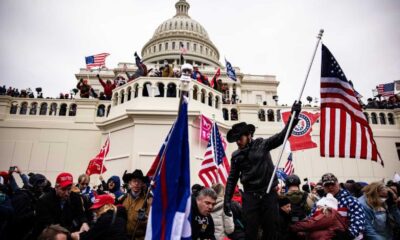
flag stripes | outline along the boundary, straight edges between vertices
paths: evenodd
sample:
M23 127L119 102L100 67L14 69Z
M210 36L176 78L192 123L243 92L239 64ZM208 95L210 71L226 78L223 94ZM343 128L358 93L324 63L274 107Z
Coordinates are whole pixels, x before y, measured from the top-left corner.
M105 65L105 61L106 57L110 55L109 53L100 53L102 54L98 54L91 56L85 57L86 64L87 68L98 67L106 66Z

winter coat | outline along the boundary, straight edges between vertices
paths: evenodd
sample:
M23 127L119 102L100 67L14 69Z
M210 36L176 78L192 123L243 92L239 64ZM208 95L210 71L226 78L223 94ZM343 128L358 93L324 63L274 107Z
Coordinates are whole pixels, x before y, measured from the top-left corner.
M300 221L304 219L311 213L312 203L311 206L308 203L309 196L308 192L298 191L287 192L286 197L290 200L291 206L291 212L292 222L295 222Z
M386 208L381 211L374 210L367 202L365 194L358 199L364 210L366 221L364 236L365 239L381 240L388 239L393 239L393 228L389 222L390 217L400 227L400 210L395 205L391 207Z
M306 220L300 221L290 226L290 230L297 233L306 232L307 239L314 240L329 240L336 236L336 232L346 232L346 225L339 213L336 210L332 209L327 211L325 215L321 210L317 210L312 217Z
M99 80L104 89L104 93L107 98L111 98L112 96L112 90L116 88L116 87L115 83L109 84L105 83L100 77Z
M0 193L0 239L7 239L8 232L6 228L7 226L7 222L11 219L14 214L14 210L12 206L10 198L5 194L1 192ZM10 234L11 236L13 235L11 234Z
M227 202L231 199L239 178L239 176L245 192L264 192L267 188L274 169L274 165L271 158L270 150L277 148L283 143L286 132L288 128L288 123L281 132L266 139L258 138L249 143L248 147L244 149L239 149L232 153L231 164L231 170L227 182L225 196ZM271 186L273 188L279 183L276 175ZM295 119L290 133L299 121Z
M196 199L192 198L191 213L191 217L192 239L195 240L204 240L208 239L212 240L216 240L214 233L215 231L213 219L211 215L205 216L201 215L198 209Z
M109 178L107 182L107 188L106 188L109 192L114 194L115 196L116 202L118 202L118 201L124 194L121 190L121 182L119 177L117 176L113 176ZM113 181L115 185L116 186L112 189L108 189L108 183L111 181Z
M169 65L165 66L164 67L162 70L162 77L170 77L170 78L174 77L174 74L173 67L168 64Z
M59 224L67 229L71 231L79 230L82 223L88 222L84 214L83 203L81 196L77 193L71 191L69 198L64 202L62 208L62 202L56 195L55 189L51 189L51 191L40 197L37 203L36 212L36 220L34 230L34 236L38 236L42 231L46 227L52 224Z
M288 214L280 209L279 210L279 222L278 239L281 240L287 240L292 239L290 236L289 227L291 223L291 216L292 215Z
M226 216L223 210L223 201L224 201L223 197L218 197L215 205L211 214L214 223L215 233L215 238L218 240L226 238L226 234L231 234L234 230L234 226L233 217Z
M90 85L86 85L81 82L78 82L77 86L77 89L81 90L80 91L80 97L83 98L89 98L90 94L91 85L90 87Z
M110 210L102 214L97 220L95 224L91 227L89 231L80 233L80 240L110 240L108 239L117 240L128 240L126 230L127 214L125 208L119 206L116 211Z
M145 194L142 192L138 197L134 198L130 192L129 192L122 205L124 206L127 211L128 218L127 225L126 224L127 228L128 235L132 235L136 224L138 220L138 212L143 206L145 199ZM144 239L145 233L146 233L147 219L145 220L140 222L136 232L135 239ZM152 200L150 197L147 201L146 215L148 216Z

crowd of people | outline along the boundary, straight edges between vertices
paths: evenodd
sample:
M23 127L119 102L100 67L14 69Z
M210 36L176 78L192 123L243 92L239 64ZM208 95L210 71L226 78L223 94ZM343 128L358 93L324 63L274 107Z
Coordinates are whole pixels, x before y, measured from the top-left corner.
M377 98L368 98L367 100L367 104L364 104L363 107L368 109L393 109L400 108L400 95L393 95L395 96L390 96L390 97L386 99L381 97Z
M276 215L256 216L249 208L257 209L259 205L243 205L249 196L237 186L228 205L226 202L226 190L223 184L214 184L210 189L195 183L192 187L192 206L191 215L192 239L241 240L250 239L399 239L400 235L400 182L376 182L368 183L349 180L341 184L331 172L323 175L319 183L305 182L301 187L301 179L296 175L291 175L274 189L277 197L276 213L269 212ZM16 167L11 167L8 172L1 172L0 183L0 239L144 239L152 197L146 198L150 180L139 170L123 174L121 182L120 176L112 176L106 182L100 174L99 185L90 186L90 176L83 174L75 181L70 173L62 173L57 176L54 187L44 175L32 173L24 174ZM263 227L249 226L249 214L258 220L257 226L263 225L267 220L262 218L267 217L275 220L267 238ZM19 187L16 180L18 175L24 184ZM261 204L264 196L256 196ZM249 227L253 236L247 236Z

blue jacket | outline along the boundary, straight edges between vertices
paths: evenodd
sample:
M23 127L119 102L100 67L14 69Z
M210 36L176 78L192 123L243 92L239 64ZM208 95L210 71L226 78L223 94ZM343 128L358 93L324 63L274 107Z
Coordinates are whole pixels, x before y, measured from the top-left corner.
M108 179L107 184L107 186L109 182L112 181L114 182L115 186L113 189L108 189L108 191L109 191L115 195L117 201L124 193L121 190L121 185L120 178L117 176L113 176Z
M393 230L388 221L387 222L389 212L397 223L400 224L400 212L396 205L390 207L385 211L377 211L370 207L367 202L365 195L362 195L359 199L360 204L362 205L366 218L366 222L364 234L365 239L378 240L384 240L393 238Z

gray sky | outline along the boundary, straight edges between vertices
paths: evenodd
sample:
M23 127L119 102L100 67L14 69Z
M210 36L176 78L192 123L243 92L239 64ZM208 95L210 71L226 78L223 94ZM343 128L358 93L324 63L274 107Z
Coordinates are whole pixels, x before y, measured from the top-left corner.
M400 0L292 0L253 0L249 1L229 0L188 0L191 6L189 14L206 28L211 39L220 51L222 61L225 56L235 66L239 66L244 73L276 75L281 84L278 89L281 103L291 103L297 98L314 48L317 34L320 28L325 28L323 41L335 56L347 77L353 81L356 89L364 96L364 100L372 95L371 90L378 84L400 79ZM133 61L133 51L140 52L144 44L150 39L158 25L175 14L175 0L114 0L0 0L0 67L1 71L0 84L20 88L42 86L45 96L55 97L61 92L68 92L76 84L74 76L81 67L85 67L84 56L105 52L112 54L107 59L107 67L115 67L118 62ZM319 97L320 51L319 49L303 99L308 95Z

